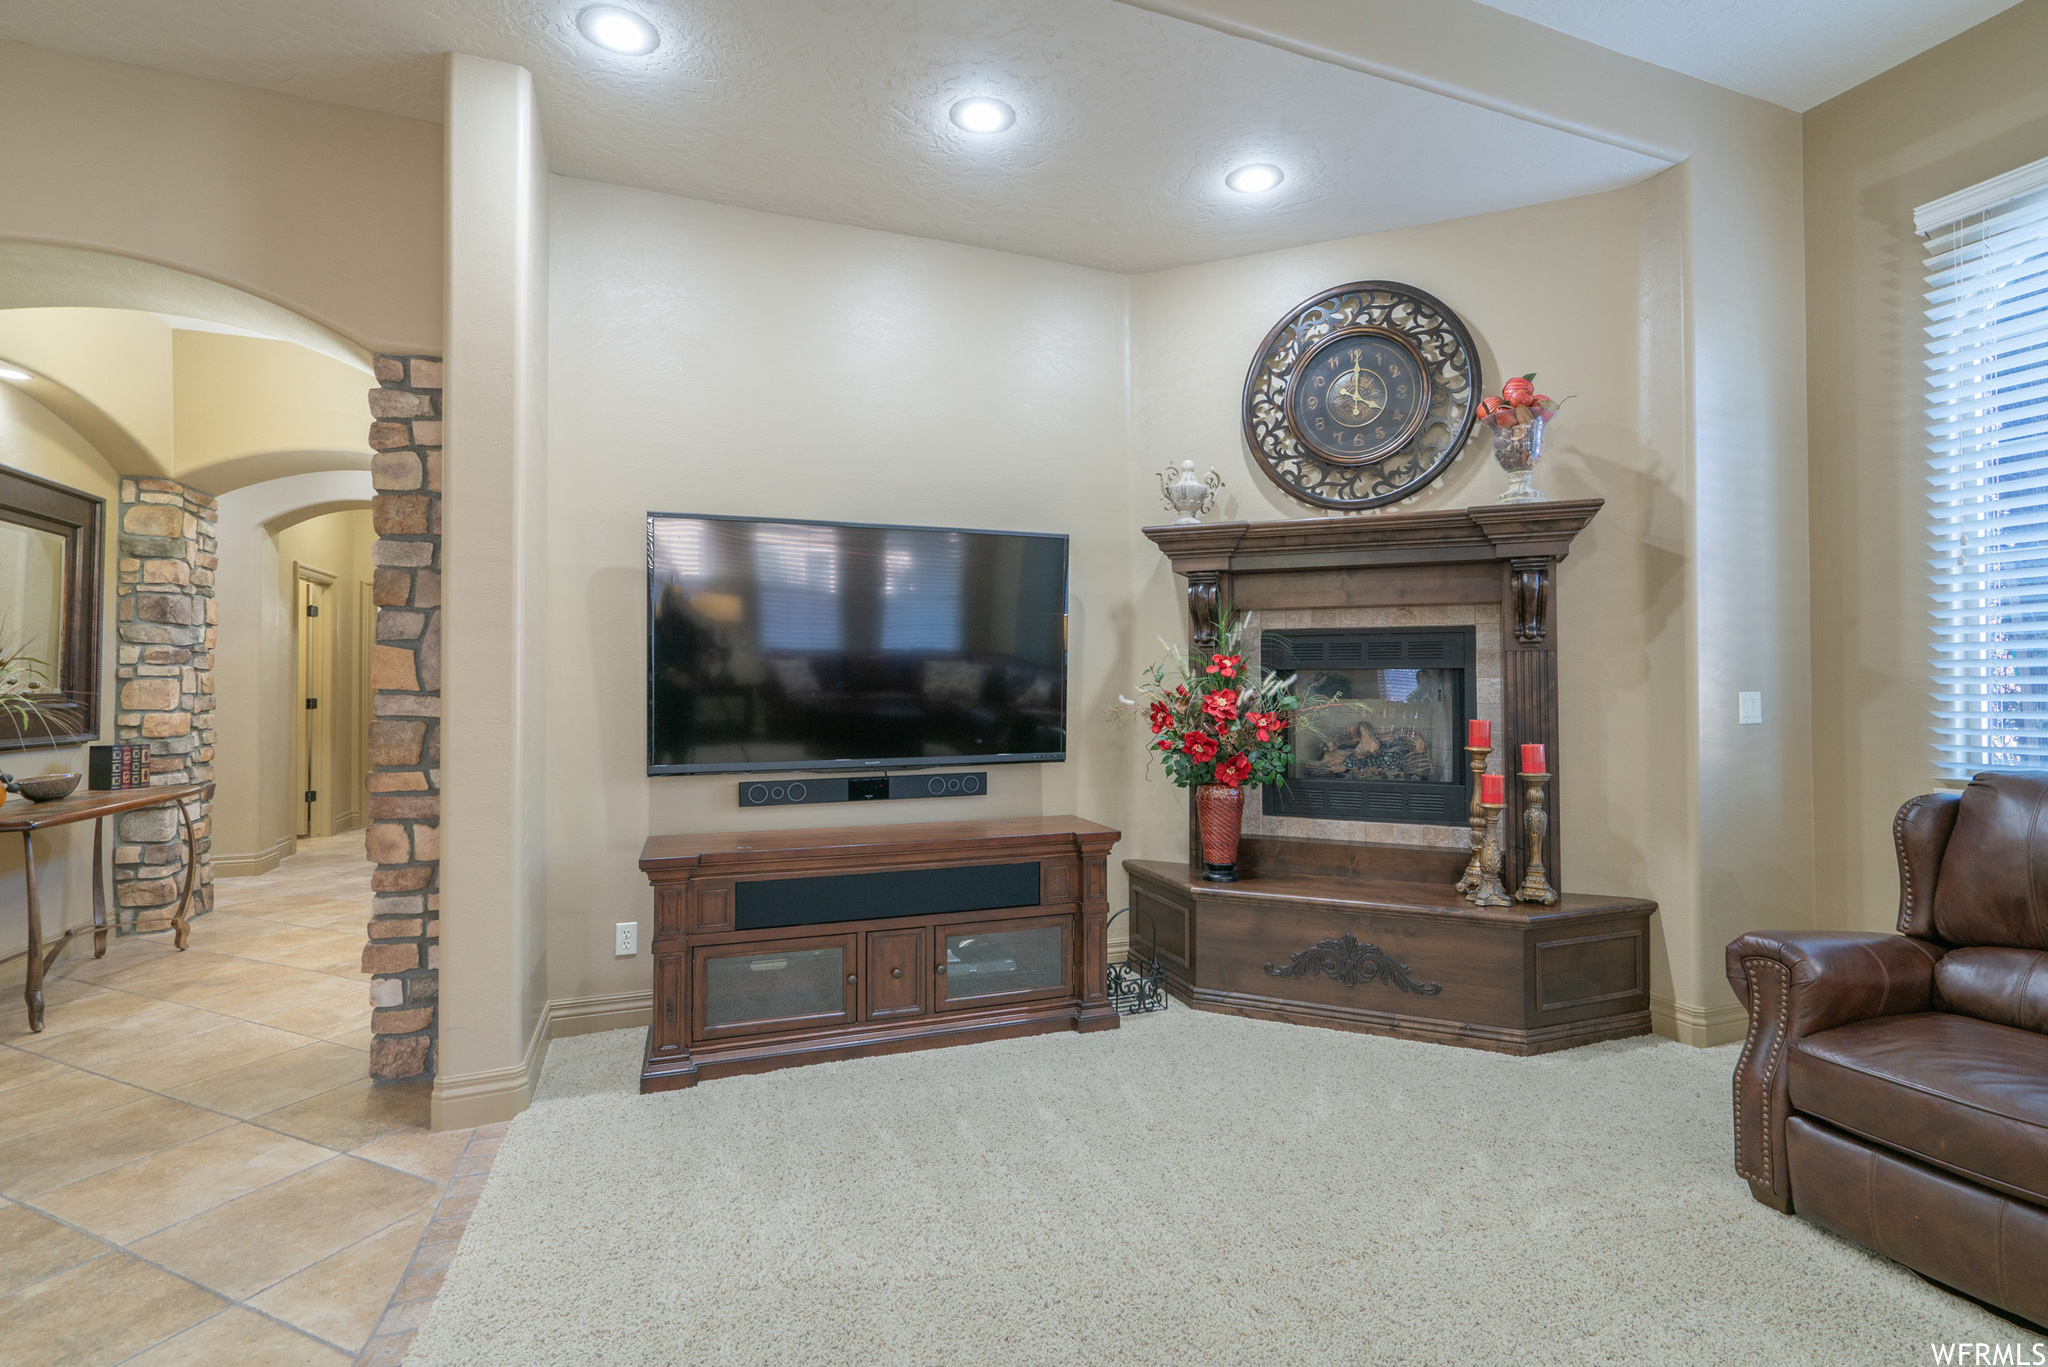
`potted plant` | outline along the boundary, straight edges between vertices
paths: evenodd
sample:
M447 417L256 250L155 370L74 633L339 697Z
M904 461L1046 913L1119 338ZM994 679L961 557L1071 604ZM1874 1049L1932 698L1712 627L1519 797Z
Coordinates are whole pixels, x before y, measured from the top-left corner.
M0 634L0 714L25 741L37 729L51 747L72 739L63 729L64 717L43 702L51 694L42 661L25 653L25 647L10 644ZM0 773L0 802L8 792L19 792L32 800L45 801L69 795L81 776L72 773L17 780L11 774Z
M1285 734L1302 701L1291 691L1293 676L1282 678L1245 663L1240 641L1246 621L1241 617L1229 621L1219 634L1217 649L1196 660L1176 647L1144 674L1136 700L1125 700L1131 713L1142 709L1155 738L1147 748L1175 785L1195 790L1206 881L1234 882L1245 788L1283 780L1292 754Z

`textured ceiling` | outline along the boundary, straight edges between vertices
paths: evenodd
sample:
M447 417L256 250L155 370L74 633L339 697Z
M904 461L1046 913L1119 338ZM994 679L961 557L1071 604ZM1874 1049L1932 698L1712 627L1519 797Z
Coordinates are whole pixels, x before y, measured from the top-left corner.
M1495 8L1616 51L1799 111L1813 107L2013 6L2019 0L1482 0Z
M1619 188L1665 168L1650 157L1106 0L655 0L634 4L663 30L663 46L649 58L619 58L590 47L572 27L578 4L525 0L3 0L0 38L424 118L440 117L439 52L454 49L521 64L535 73L552 167L563 174L1136 273ZM1018 121L1008 133L980 139L953 129L943 110L967 93L991 93L1015 105ZM1282 165L1288 181L1264 197L1237 196L1221 186L1226 170L1252 159Z

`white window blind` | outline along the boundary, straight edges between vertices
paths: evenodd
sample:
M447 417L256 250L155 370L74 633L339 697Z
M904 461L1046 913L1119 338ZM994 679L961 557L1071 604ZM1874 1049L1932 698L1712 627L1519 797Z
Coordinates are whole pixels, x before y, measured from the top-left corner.
M1938 764L1952 778L1998 769L2048 768L2048 159L1931 205L1916 213L1916 225L1927 238L1929 529L1932 558L1934 730Z

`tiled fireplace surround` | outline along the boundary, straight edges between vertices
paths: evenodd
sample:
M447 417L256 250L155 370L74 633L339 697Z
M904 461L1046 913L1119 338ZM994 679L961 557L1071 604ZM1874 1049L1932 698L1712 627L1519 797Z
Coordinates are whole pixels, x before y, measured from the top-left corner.
M1255 610L1247 613L1245 642L1256 653L1265 630L1365 631L1402 628L1473 627L1475 640L1473 715L1492 721L1496 734L1505 734L1500 613L1496 606L1464 603L1394 607L1326 607ZM1470 849L1470 830L1465 826L1318 819L1262 813L1258 800L1245 803L1242 827L1244 835L1362 844L1366 843ZM1489 772L1503 773L1500 750L1489 758Z

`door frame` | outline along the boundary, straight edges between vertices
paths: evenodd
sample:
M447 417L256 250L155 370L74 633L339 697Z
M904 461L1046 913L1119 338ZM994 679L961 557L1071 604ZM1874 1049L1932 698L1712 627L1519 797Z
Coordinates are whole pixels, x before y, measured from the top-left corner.
M332 709L337 693L335 673L338 617L333 589L339 578L334 573L294 560L292 598L294 686L292 697L294 730L293 761L295 832L301 839L333 834L334 772ZM310 790L318 795L312 804L303 801L303 792ZM309 605L321 609L317 617L307 612ZM320 622L318 630L308 630L308 622ZM307 707L308 699L317 701L318 707Z

